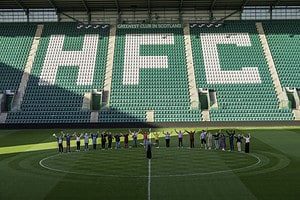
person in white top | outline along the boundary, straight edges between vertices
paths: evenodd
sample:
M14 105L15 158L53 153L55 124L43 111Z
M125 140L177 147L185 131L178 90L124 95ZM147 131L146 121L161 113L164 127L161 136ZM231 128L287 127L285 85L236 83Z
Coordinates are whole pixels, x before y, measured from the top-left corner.
M133 140L133 147L137 147L137 142L138 134L140 133L141 129L140 129L137 131L131 132L130 128L129 130L129 134L130 133Z
M84 138L84 144L85 142L84 150L87 151L88 149L89 144L89 140L90 136L89 137L88 133L85 133Z
M54 132L53 137L55 137L57 139L58 145L59 153L63 153L63 133L61 136L57 136Z
M205 147L206 150L207 148L206 139L207 131L203 130L202 131L200 135L200 138L201 148Z
M183 134L184 134L181 130L177 131L175 129L175 131L178 135L178 147L184 148L183 147Z
M251 137L250 133L242 138L246 139L245 140L245 153L249 153L250 151L250 141Z
M80 151L80 140L83 135L84 134L78 134L80 133L76 134L76 131L73 135L75 138L76 136L76 143L77 147L76 151Z
M170 139L172 131L170 132L163 132L164 136L165 134L166 147L169 148L170 146Z
M212 146L212 135L210 131L207 131L207 145L209 150L211 150Z

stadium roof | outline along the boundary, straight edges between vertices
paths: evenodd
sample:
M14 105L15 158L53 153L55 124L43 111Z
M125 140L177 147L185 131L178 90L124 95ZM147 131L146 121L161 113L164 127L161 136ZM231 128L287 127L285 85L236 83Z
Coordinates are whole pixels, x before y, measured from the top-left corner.
M237 10L241 10L245 6L300 6L300 1L298 0L229 0L0 0L0 9L51 9L55 8L58 12L77 11L82 11L86 12L108 10L114 10L118 11L127 10L177 10L222 10L226 9Z

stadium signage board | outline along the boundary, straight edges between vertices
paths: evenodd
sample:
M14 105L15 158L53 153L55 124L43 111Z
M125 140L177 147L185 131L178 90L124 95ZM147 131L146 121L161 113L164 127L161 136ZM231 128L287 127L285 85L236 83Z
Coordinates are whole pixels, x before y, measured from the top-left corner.
M182 28L182 25L180 24L119 24L118 23L117 28L122 29L131 29L148 28Z

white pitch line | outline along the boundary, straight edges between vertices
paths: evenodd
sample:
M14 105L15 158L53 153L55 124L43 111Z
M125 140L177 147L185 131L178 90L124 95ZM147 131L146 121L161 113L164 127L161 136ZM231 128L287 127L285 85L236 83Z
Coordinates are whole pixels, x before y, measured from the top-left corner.
M148 200L152 199L151 198L151 159L148 159Z
M142 178L147 177L148 179L148 200L150 197L150 193L151 173L151 159L148 160L148 176L138 175L134 175L130 176L126 175L108 174L88 173L84 173L71 171L60 169L54 168L49 166L43 163L47 160L58 156L65 156L60 154L56 154L56 155L49 156L39 161L39 165L42 167L51 171L55 171L57 172L73 174L80 175L99 176L102 177L123 177L138 178ZM216 174L231 172L239 171L244 170L249 168L253 168L260 164L262 161L257 155L251 154L248 155L257 159L257 162L251 165L249 165L245 167L233 169L224 170L208 172L199 173L183 174L179 174L153 175L151 176L155 178L172 177L177 177L196 176L200 176Z

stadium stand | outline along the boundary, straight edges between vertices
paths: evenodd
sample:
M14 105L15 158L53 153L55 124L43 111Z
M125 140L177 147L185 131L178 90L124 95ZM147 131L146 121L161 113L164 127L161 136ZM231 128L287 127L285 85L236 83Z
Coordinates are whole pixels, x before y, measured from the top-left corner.
M190 24L191 53L187 48L184 33L184 29L181 24L170 24L159 27L129 25L117 27L114 41L113 64L111 79L111 85L109 89L110 97L108 105L96 110L98 122L199 122L203 121L201 106L196 108L192 106L190 95L190 84L188 74L187 56L192 54L196 84L195 88L205 88L216 93L216 104L208 106L210 121L276 121L281 120L290 121L295 119L291 107L281 107L277 96L254 21L226 21L222 24ZM109 43L110 27L106 25L78 25L78 23L45 23L30 74L19 109L9 111L5 123L91 123L91 105L86 106L84 101L86 97L91 98L91 90L103 90L106 77L107 58ZM23 25L0 25L5 34L1 34L1 47L12 53L1 53L1 66L3 70L1 81L1 90L18 90L36 29L38 24ZM292 30L292 26L297 26L300 22L291 22L291 26L280 34L282 30L280 23L263 22L269 44L281 82L283 87L299 87L299 38L299 32ZM14 74L14 78L9 78L8 74ZM18 26L18 33L16 38L16 30Z
M252 121L285 120L293 120L293 115L291 109L287 108L283 109L279 109L279 104L265 59L254 22L228 21L219 27L213 24L200 24L196 26L191 26L191 35L192 47L196 76L196 83L198 88L206 88L216 91L218 107L210 109L210 115L211 121Z
M86 123L90 122L90 109L82 109L84 94L94 89L103 88L107 49L109 28L103 28L103 26L94 27L79 26L75 23L45 23L42 35L25 93L20 110L10 112L7 118L7 123Z
M196 109L190 109L190 101L189 96L184 41L183 32L183 28L117 28L116 47L114 55L114 63L110 105L111 110L101 110L99 113L99 122L147 122L147 112L153 112L155 122L169 122L176 121L180 122L187 121L201 121L201 111Z
M13 91L17 91L21 80L22 75L29 52L34 35L35 29L35 24L17 23L2 23L0 26L0 46L1 50L0 59L0 66L1 70L0 77L0 91L9 90Z
M300 30L295 27L300 27L300 22L291 20L287 24L285 21L281 21L263 22L263 25L267 38L272 54L277 71L283 87L291 87L300 88L300 53L299 49L300 43Z

